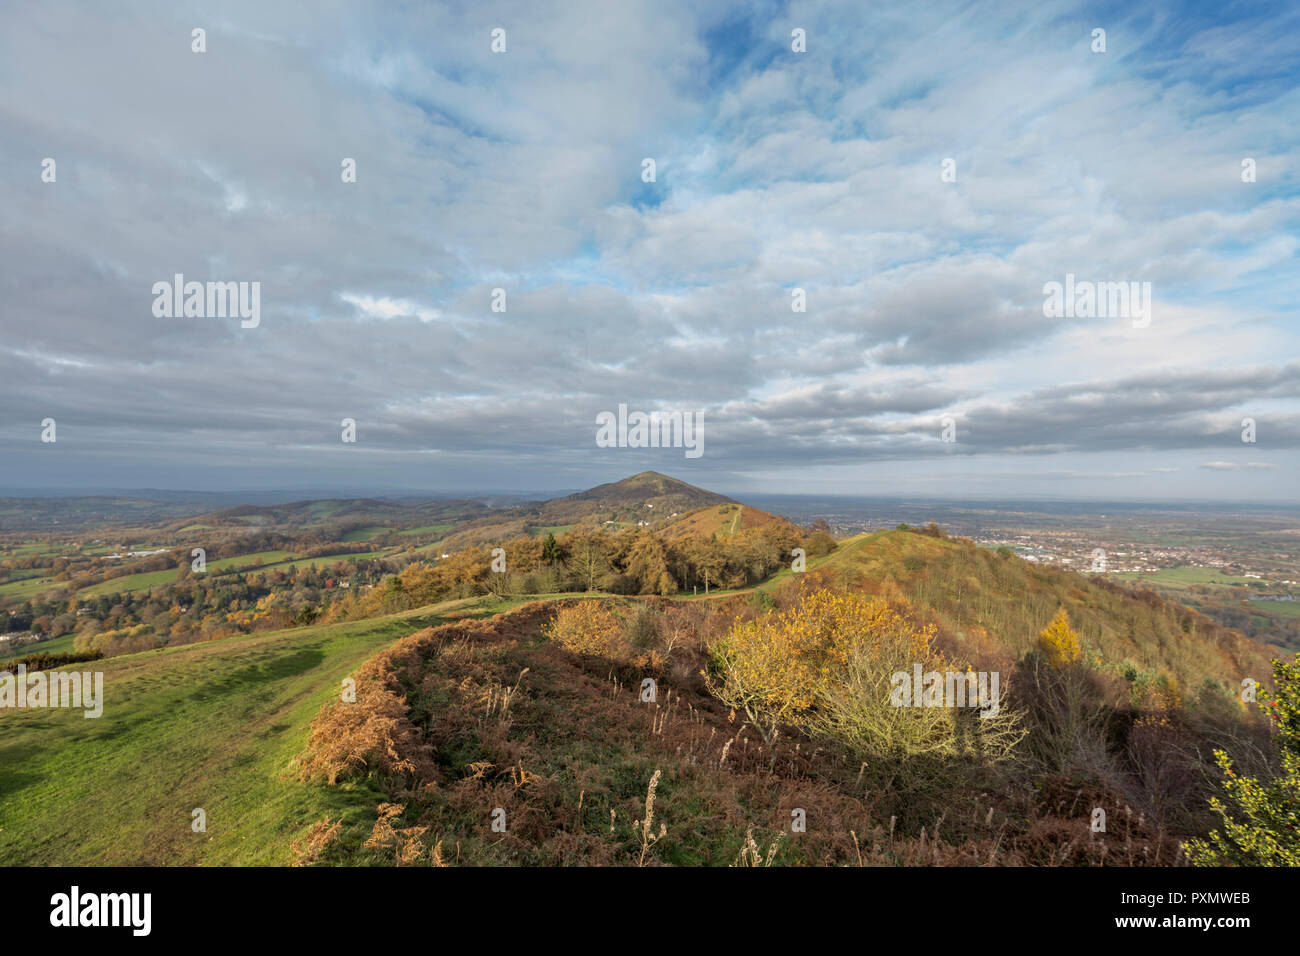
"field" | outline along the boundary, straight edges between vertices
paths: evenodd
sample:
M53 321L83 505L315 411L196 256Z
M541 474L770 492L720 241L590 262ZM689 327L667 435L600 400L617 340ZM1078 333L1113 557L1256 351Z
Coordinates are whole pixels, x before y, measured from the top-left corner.
M1229 574L1212 568L1194 567L1172 567L1149 573L1118 573L1114 577L1135 583L1157 585L1172 589L1182 589L1198 584L1250 585L1255 579Z
M83 589L78 593L81 598L117 593L124 593L152 588L176 579L178 575L178 569L172 568L161 571L141 573L114 578ZM293 556L289 552L280 550L273 550L209 561L207 567L209 572L219 572L261 565L270 566Z

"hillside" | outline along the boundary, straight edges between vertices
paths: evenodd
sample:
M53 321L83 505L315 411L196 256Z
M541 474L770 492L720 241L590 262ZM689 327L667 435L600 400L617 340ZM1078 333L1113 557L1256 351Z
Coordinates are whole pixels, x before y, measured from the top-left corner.
M362 820L373 808L373 792L345 793L304 790L285 777L284 770L302 745L309 724L325 701L338 698L340 681L368 656L415 630L460 616L490 613L511 604L458 601L431 608L359 622L261 633L244 637L124 655L93 665L104 673L105 705L101 718L87 721L78 710L0 711L0 860L0 865L286 865L290 838L321 811ZM190 828L191 811L198 806L208 813L208 833L195 835Z
M462 499L397 500L396 499L313 499L273 505L242 505L198 515L174 523L172 531L188 526L212 528L243 527L264 529L277 528L332 528L371 525L404 528L455 520L469 520L489 514L493 510L482 502Z
M684 538L717 536L724 539L743 531L749 531L767 528L782 528L797 536L800 530L786 519L755 508L737 503L716 505L691 512L672 519L656 529L669 540L679 540Z
M938 624L946 645L977 662L1011 661L1033 648L1038 634L1063 606L1098 668L1120 674L1131 663L1130 680L1152 682L1162 673L1175 677L1183 692L1194 697L1209 686L1231 696L1244 676L1264 680L1269 672L1268 661L1276 652L1185 608L1147 592L1136 591L1102 577L1050 568L1024 561L1009 552L977 548L968 541L938 538L913 531L890 530L861 535L841 542L833 554L809 561L809 573L836 586L882 593L894 586ZM793 577L784 571L762 587L769 591Z

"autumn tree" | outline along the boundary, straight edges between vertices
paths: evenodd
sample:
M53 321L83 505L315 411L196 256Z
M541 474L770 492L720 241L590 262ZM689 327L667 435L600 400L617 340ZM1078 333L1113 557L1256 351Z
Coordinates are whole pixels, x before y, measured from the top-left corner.
M603 575L609 571L611 565L604 544L596 532L586 531L574 534L568 548L570 553L569 568L576 578L579 585L585 590L596 590L597 583Z
M657 536L649 532L644 532L638 536L630 551L626 573L636 581L641 594L658 594L664 596L669 596L677 591L677 583L673 579L668 566L668 557L665 547Z
M1082 654L1078 634L1070 628L1068 613L1062 606L1050 623L1039 635L1038 646L1053 668L1059 669L1078 660Z

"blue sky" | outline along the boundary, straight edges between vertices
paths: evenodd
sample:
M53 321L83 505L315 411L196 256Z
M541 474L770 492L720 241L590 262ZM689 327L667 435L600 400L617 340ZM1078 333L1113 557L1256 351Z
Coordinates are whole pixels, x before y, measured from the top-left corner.
M52 4L0 9L0 432L1 488L330 488L406 491L578 488L651 468L724 491L1293 501L1300 432L1299 223L1300 10L1290 4L1212 4L512 3L391 5L239 3ZM688 460L681 449L596 448L595 415L619 407L704 413L705 454ZM261 282L261 322L155 317L151 287L179 272L192 280ZM1087 281L1151 283L1151 319L1043 316L1044 286L1070 274ZM342 418L357 420L357 443L340 442ZM357 160L357 182L341 182L342 158ZM1256 420L1256 442L1241 442L1242 418ZM41 442L43 419L57 421L57 442ZM206 30L206 53L191 51L192 29ZM491 51L492 29L506 30L506 52ZM56 182L41 181L44 158L57 160ZM806 312L791 311L792 289L806 291ZM791 50L792 30L805 31L807 52ZM656 181L642 181L643 159L655 159ZM506 312L490 308L496 288L506 290Z

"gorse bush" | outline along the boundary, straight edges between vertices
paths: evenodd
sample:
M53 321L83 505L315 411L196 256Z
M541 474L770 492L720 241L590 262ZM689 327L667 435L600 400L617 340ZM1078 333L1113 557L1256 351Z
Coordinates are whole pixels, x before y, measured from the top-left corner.
M891 697L892 675L914 664L897 653L906 645L885 640L872 647L857 645L850 651L845 676L829 688L809 723L812 730L843 744L862 766L861 776L881 788L937 794L940 788L973 784L981 769L1010 759L1023 735L1020 715L1008 709L1002 691L978 708L973 700L965 706L896 706Z
M1273 666L1276 691L1265 703L1278 731L1282 773L1269 781L1237 775L1226 752L1215 751L1216 760L1224 775L1223 798L1211 798L1211 807L1222 817L1223 827L1211 833L1206 840L1192 840L1187 843L1188 858L1196 865L1207 866L1229 865L1300 866L1300 657L1290 663L1275 659Z
M905 604L897 608L881 598L823 590L810 592L789 608L733 628L715 647L710 689L725 703L743 712L769 743L781 725L791 725L834 740L846 748L885 785L917 786L937 776L950 776L964 757L987 763L1006 759L1022 735L1017 716L1003 708L1001 698L980 717L975 707L897 706L893 696L895 673L911 674L918 663L927 672L951 669L934 646L934 629L911 620Z
M596 656L610 656L618 651L623 627L622 621L610 611L605 602L600 600L585 600L561 609L550 624L542 631L546 637L568 650L578 654Z
M838 594L823 589L806 594L788 610L770 613L732 628L714 647L709 688L725 703L742 712L768 742L782 724L803 724L832 682L846 674L849 650L856 634L867 630L892 612L885 602L856 594ZM919 654L926 645L926 636L918 634L912 638L910 647Z
M77 653L35 653L7 662L0 662L0 671L16 671L18 666L22 665L29 671L45 670L62 667L69 665L99 660L103 655L99 650Z

